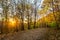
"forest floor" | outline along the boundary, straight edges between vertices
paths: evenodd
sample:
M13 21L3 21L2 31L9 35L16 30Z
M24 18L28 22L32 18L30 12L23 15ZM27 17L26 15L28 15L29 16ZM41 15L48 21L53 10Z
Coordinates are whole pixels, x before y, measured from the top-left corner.
M60 40L60 30L56 30L48 28L38 28L36 29L35 29L23 31L16 32L7 34L1 35L0 34L0 39L3 40Z

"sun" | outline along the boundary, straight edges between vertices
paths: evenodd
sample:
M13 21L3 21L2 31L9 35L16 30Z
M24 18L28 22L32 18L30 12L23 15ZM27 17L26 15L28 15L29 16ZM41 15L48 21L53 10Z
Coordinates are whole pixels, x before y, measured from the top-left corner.
M16 20L15 20L12 18L10 18L9 21L9 25L12 26L16 26Z

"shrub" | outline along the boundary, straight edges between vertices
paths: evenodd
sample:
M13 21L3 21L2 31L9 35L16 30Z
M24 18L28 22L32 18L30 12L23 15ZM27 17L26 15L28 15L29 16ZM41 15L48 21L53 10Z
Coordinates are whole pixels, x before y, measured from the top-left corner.
M51 28L56 28L57 27L56 24L57 26L56 22L52 22L48 24Z

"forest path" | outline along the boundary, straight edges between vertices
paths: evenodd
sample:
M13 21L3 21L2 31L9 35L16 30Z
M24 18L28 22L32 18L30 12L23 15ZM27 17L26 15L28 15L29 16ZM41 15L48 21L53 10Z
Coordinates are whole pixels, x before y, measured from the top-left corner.
M47 37L48 30L49 32L48 28L38 28L36 29L35 29L24 31L13 33L8 34L1 38L3 39L0 40L47 40L46 36Z

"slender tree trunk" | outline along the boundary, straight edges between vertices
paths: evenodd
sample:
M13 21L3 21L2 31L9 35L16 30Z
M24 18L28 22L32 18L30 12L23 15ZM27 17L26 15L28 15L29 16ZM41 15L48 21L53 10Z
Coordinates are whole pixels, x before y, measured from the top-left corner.
M29 16L30 18L29 11L27 9L28 14L27 12L28 18L28 29L30 29L30 20Z
M34 2L35 6L35 10L34 8L35 12L34 10L35 15L34 22L34 28L36 28L36 16L37 12L36 5L37 1L35 0L35 4Z
M22 4L21 3L22 7L21 17L22 23L21 22L22 26L21 24L21 30L24 30L24 8L25 10L24 0L21 0Z

